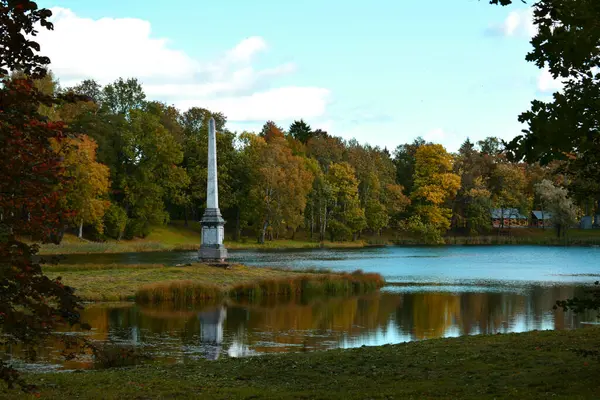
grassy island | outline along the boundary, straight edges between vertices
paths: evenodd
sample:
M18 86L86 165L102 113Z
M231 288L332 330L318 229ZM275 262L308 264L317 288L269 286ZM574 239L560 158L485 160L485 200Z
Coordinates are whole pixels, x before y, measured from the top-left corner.
M383 278L378 274L364 274L358 271L354 273L331 273L327 271L301 271L233 265L227 269L200 264L191 264L184 266L166 266L157 264L127 265L120 264L106 265L70 265L45 266L44 271L51 278L62 277L64 284L74 287L81 298L88 301L109 301L134 300L149 303L168 301L197 301L229 296L236 298L281 295L289 296L306 292L313 294L359 294L376 290L384 285Z
M600 345L600 328L583 328L575 331L535 331L527 333L469 336L345 350L260 356L213 361L203 360L184 364L168 365L147 364L119 369L92 371L75 374L70 372L25 375L29 381L38 385L39 397L46 399L87 398L122 399L200 398L223 399L423 399L431 398L492 399L508 398L517 399L559 398L578 399L598 398L600 383L597 378L599 362L576 354L573 349L597 349ZM5 391L0 397L4 399L36 398Z

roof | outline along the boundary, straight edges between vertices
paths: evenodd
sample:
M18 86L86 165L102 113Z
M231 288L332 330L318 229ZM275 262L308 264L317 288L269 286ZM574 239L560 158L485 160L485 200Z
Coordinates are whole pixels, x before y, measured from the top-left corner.
M490 209L491 217L494 219L506 218L511 219L527 219L527 217L521 214L520 213L518 209L514 208L509 208L511 209L503 209L505 210L497 209Z
M532 214L538 219L548 220L552 218L552 213L548 211L543 211L535 210L531 212L533 213Z

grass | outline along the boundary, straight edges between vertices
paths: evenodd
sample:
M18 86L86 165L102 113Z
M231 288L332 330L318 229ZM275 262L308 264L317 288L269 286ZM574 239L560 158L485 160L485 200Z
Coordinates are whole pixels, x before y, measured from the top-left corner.
M84 254L192 250L197 250L200 243L200 226L198 222L191 222L187 227L180 221L174 221L168 225L155 227L149 236L132 240L97 242L79 239L75 235L66 234L63 240L59 245L45 244L41 246L40 253L48 255L63 254ZM488 235L472 236L464 236L449 234L444 238L447 245L498 245L513 244L546 245L600 245L600 229L586 230L574 229L570 230L566 239L558 239L553 229L513 228L505 230L511 234L507 236L500 236L495 230ZM401 245L422 245L418 239L388 229L382 236L368 234L364 234L360 240L343 242L319 241L309 239L305 233L299 232L296 240L286 239L275 240L260 244L253 238L244 238L239 241L226 240L225 245L232 250L255 249L269 250L286 249L343 248L360 248L372 246L380 246L392 244Z
M214 399L411 399L443 398L454 399L521 399L560 398L577 399L598 398L600 383L597 378L600 364L597 360L583 358L572 351L576 348L597 349L600 345L600 329L591 327L572 331L541 331L513 334L470 336L346 350L272 355L214 361L202 360L172 365L149 364L110 370L90 371L74 375L70 372L25 375L29 382L38 385L39 397L45 399L92 398L115 399L207 398ZM35 396L5 391L0 398L13 399L27 399Z
M381 287L383 280L378 274L335 274L325 270L304 271L288 269L265 268L234 265L227 269L200 264L182 267L169 267L153 264L131 265L114 264L110 265L85 264L71 266L67 265L45 266L43 271L51 278L62 277L63 283L76 288L76 294L86 301L112 301L133 300L151 303L166 301L178 301L192 302L223 297L233 289L237 297L242 297L242 288L263 288L273 284L277 287L283 282L292 282L291 286L296 288L297 282L304 282L303 291L318 290L329 293L334 291L333 286L341 293L357 286L356 290L367 291L374 287ZM319 289L320 282L329 282L329 288L325 287Z
M209 300L216 300L228 297L235 300L259 302L267 297L281 297L289 299L305 298L307 296L358 295L375 291L384 286L385 282L380 274L365 274L360 271L352 273L303 273L289 272L288 276L248 281L226 287L186 280L166 283L157 283L140 288L136 293L135 298L137 302L142 304L172 302L179 305L189 305Z

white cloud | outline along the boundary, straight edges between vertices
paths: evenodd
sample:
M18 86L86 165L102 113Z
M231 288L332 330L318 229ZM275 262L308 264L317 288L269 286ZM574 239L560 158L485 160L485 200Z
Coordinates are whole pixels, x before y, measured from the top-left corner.
M533 8L526 8L528 9L523 9L511 11L502 23L491 26L491 32L505 36L525 36L531 38L537 33L537 28L534 24L533 19Z
M537 86L539 91L543 93L552 93L557 91L561 91L563 89L564 85L560 79L554 79L550 72L548 68L542 69L538 78Z
M275 78L293 73L296 66L292 63L277 65L270 68L258 69L253 66L256 56L269 48L263 37L253 36L247 37L228 50L224 48L222 55L216 59L208 61L195 60L183 51L174 49L167 39L153 37L150 22L133 18L107 18L93 19L80 17L70 10L63 8L53 8L54 31L40 29L38 38L43 54L49 56L52 62L50 68L60 80L62 86L71 86L85 79L91 78L104 85L120 78L137 77L142 84L149 99L165 101L177 105L183 110L193 106L203 107L222 112L232 121L277 119L319 116L325 113L330 93L327 89L314 87L276 87Z
M232 121L261 121L272 120L276 121L298 118L312 118L320 116L325 113L329 95L329 90L315 87L284 87L256 93L246 96L228 97L213 99L206 99L203 104L206 108L223 112ZM187 109L195 103L193 99L174 103L181 109Z

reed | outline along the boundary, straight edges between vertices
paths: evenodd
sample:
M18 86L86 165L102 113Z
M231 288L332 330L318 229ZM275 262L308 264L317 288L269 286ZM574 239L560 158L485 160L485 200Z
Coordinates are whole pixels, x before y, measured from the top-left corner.
M174 281L166 283L157 283L144 286L138 290L135 296L136 302L144 304L152 304L170 302L177 304L195 304L210 300L217 300L224 297L225 293L221 287L213 285L204 284L187 280L182 281Z
M385 281L381 275L373 273L366 274L361 271L356 271L352 273L324 273L279 279L273 279L236 285L229 290L228 295L231 299L257 301L265 297L270 297L274 296L288 298L324 295L328 296L347 295L358 295L376 291L385 285Z
M385 281L381 275L373 273L364 273L360 270L352 273L334 273L304 274L259 280L225 286L218 286L186 280L157 283L141 287L135 294L135 301L141 304L155 304L168 302L179 305L191 305L228 298L238 301L249 301L253 302L270 297L275 297L287 299L296 299L307 296L314 296L325 295L329 296L356 295L368 293L378 290L385 285Z

